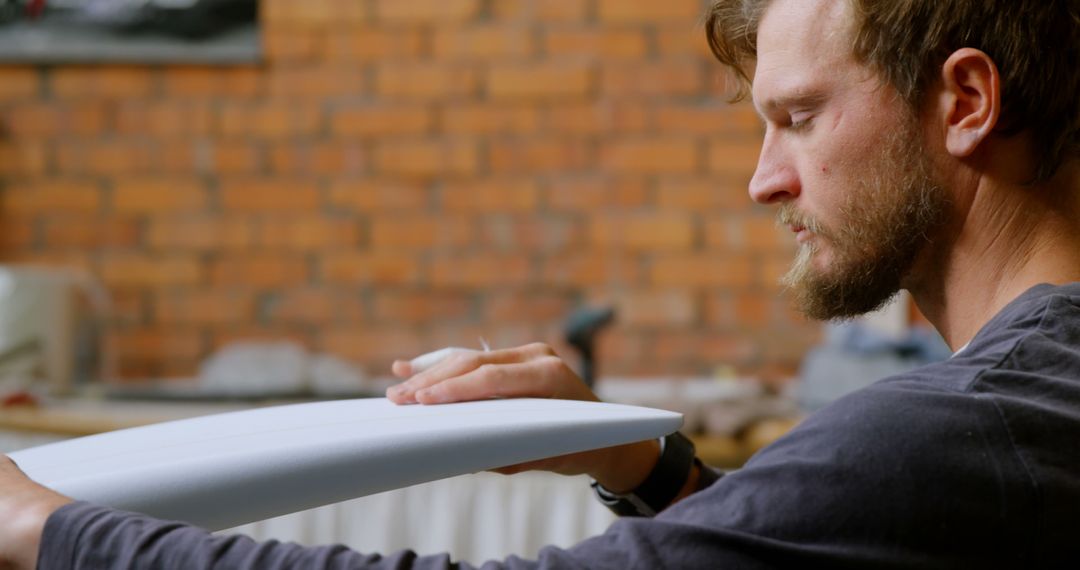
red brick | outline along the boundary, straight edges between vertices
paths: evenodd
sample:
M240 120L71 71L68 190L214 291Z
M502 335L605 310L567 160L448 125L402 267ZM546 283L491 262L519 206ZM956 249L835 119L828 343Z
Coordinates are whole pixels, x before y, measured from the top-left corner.
M112 192L112 202L114 211L121 214L156 214L198 211L204 209L207 203L207 192L199 183L189 180L145 179L124 179L116 183Z
M343 33L329 34L325 37L325 52L322 58L329 62L353 63L364 62L384 62L396 60L410 60L418 58L424 54L427 30L417 28L395 29L372 27L370 28L360 28Z
M431 283L437 287L454 287L477 288L522 285L529 283L533 275L532 261L519 254L506 254L487 252L489 253L455 254L436 257L432 262Z
M106 321L112 328L135 326L140 326L150 321L149 316L149 310L148 295L146 291L134 289L109 290L109 309Z
M702 212L727 212L733 210L745 210L752 207L753 203L748 196L745 183L736 183L720 178L681 178L674 177L660 179L656 203L662 208L677 210L692 210Z
M509 134L523 134L536 132L540 126L540 111L533 105L494 105L486 103L469 105L454 105L443 110L441 126L445 132L456 134L480 135Z
M211 282L218 286L238 286L262 288L299 285L308 281L307 261L302 257L283 255L275 252L263 254L238 254L219 256L210 265Z
M539 321L560 322L570 313L575 303L572 295L564 293L541 291L502 291L483 296L484 309L483 313L485 320L493 322L535 322Z
M4 252L9 250L22 249L24 250L30 248L34 243L37 232L36 225L33 220L29 218L21 219L14 219L7 215L0 226L0 249Z
M431 131L434 124L434 113L430 107L421 105L365 105L340 107L329 115L330 132L337 137L376 137L390 135L413 134L423 134Z
M5 66L0 68L0 101L28 100L37 99L40 93L39 69L31 67L19 67Z
M67 103L52 102L48 104L34 103L14 106L0 116L0 124L9 135L16 139L31 138L55 138L61 136L96 136L105 132L109 124L109 117L105 106L99 102Z
M3 260L5 264L39 267L64 271L75 271L93 275L96 269L92 253L84 250L66 250L34 251L22 250L6 252Z
M584 22L588 18L590 0L565 0L536 2L532 0L493 0L491 9L493 17L502 20L514 20L530 22L553 23Z
M402 63L385 63L378 66L375 73L375 83L377 96L390 100L410 99L427 100L451 100L469 97L477 93L478 77L475 67L458 64Z
M227 251L248 249L254 242L254 223L248 220L239 218L208 217L203 216L188 218L158 218L151 220L147 228L146 241L150 247L165 250Z
M390 24L429 24L443 26L472 20L479 16L481 5L480 0L375 0L375 14L379 21Z
M609 98L638 97L650 97L667 99L697 97L704 92L705 65L698 62L664 61L656 63L639 63L605 66L601 73L602 92Z
M295 216L266 218L261 219L257 227L257 245L276 251L295 251L346 250L356 248L360 240L360 228L355 220L344 218L313 215L299 217Z
M170 177L189 177L193 174L206 173L211 161L209 147L203 139L171 138L161 138L155 146L155 152L151 162L150 173Z
M292 289L273 296L266 304L266 315L271 322L280 323L323 325L336 322L353 323L364 321L367 313L361 295L356 292L324 288L317 289Z
M478 349L482 348L481 338L488 343L493 350L504 348L518 347L538 341L538 327L528 323L498 323L476 324L449 323L445 324L436 322L425 326L426 337L428 350L449 346L462 346Z
M148 173L158 171L155 167L160 159L156 145L143 142L100 140L94 141L65 141L57 145L56 153L57 169L64 174L79 175L95 174L100 175L122 175Z
M362 144L355 141L308 142L284 141L272 145L268 153L269 169L272 173L286 175L307 175L332 176L363 173L367 171L367 154Z
M422 333L410 328L383 326L375 328L353 325L328 329L322 336L319 348L324 351L367 363L369 374L386 375L389 371L389 364L392 360L402 358L411 358L432 349L424 340Z
M629 327L662 327L666 328L677 327L690 327L698 321L699 304L696 292L684 289L631 289L629 290L619 290L607 300L617 309L619 325Z
M633 133L641 133L651 129L651 112L643 102L605 100L598 102L550 105L544 122L548 128L557 133L603 135Z
M793 256L787 255L788 256L771 257L764 259L761 263L761 271L762 275L760 284L763 290L767 291L776 292L781 291L780 281L783 276L786 275L791 268L793 263Z
M163 77L163 89L169 96L177 98L209 98L213 99L230 98L252 98L263 94L265 90L265 74L256 67L193 67L172 66L165 69Z
M199 171L210 174L236 175L247 174L253 174L262 169L264 160L263 149L260 145L251 142L237 141L217 141L204 144L202 148L205 159Z
M430 202L430 193L424 184L409 181L365 179L363 180L337 182L331 186L329 193L329 204L335 209L369 213L399 210L416 210L425 208Z
M695 229L692 220L687 216L679 216L669 215L661 217L652 215L636 215L634 216L606 216L595 218L591 224L590 231L592 246L599 248L622 248L630 250L665 251L690 249L695 243Z
M704 105L690 104L685 105L673 104L659 106L656 111L657 128L663 131L698 134L711 136L744 137L746 145L756 147L760 145L762 126L756 114L749 105L737 105L708 103Z
M532 212L519 215L509 215L489 216L479 221L480 233L479 244L484 247L504 251L553 253L584 246L586 242L584 224L578 220L544 216L540 217Z
M108 332L108 343L116 358L123 360L155 361L166 358L179 359L194 359L202 356L204 346L202 335L195 329L177 329L173 327L141 327L120 329Z
M321 275L323 280L331 283L344 284L377 285L401 285L418 283L421 275L421 268L415 258L411 256L376 253L335 253L321 256Z
M116 254L106 256L101 262L101 276L107 285L123 287L148 287L183 285L196 285L202 281L203 273L197 258L193 256L170 255L166 256L156 256L132 254Z
M547 55L557 57L574 56L591 59L607 60L618 59L628 59L637 60L645 57L649 50L648 38L642 29L607 29L593 28L591 29L553 29L546 32L543 44Z
M262 19L269 27L284 26L310 27L316 29L361 23L368 19L365 3L354 0L306 0L299 2L292 0L263 0L261 12Z
M760 152L760 143L750 142L738 142L726 140L715 140L708 147L708 163L709 171L713 173L747 181L752 177L755 170Z
M707 218L704 225L705 247L712 249L737 249L741 244L741 240L736 231L736 222L728 216L722 215Z
M591 141L579 138L535 138L535 139L503 141L490 147L490 167L493 172L508 175L537 174L591 171L595 168L595 159Z
M736 293L721 295L713 295L707 298L705 305L705 313L707 320L707 324L717 327L722 327L737 330L763 330L772 323L775 306L779 300L777 296L763 291L747 291L747 293Z
M695 172L699 166L699 145L693 139L679 138L654 138L626 139L609 142L602 151L602 164L606 170L619 173L656 174L689 173Z
M139 224L130 219L114 217L106 219L47 219L43 231L43 240L45 245L51 247L71 247L92 249L101 248L120 248L136 246L139 241ZM5 226L11 222L5 220Z
M452 213L473 212L487 213L498 212L530 212L537 208L539 201L539 189L535 181L518 178L471 180L467 182L448 183L443 186L441 193L441 204L444 211Z
M778 300L775 296L767 293L755 293L740 293L734 301L734 319L730 324L735 327L761 330L772 324L775 306Z
M375 297L375 319L391 323L429 323L465 319L473 313L473 301L469 295L446 292L433 292L429 291L407 292L386 291L377 293Z
M695 363L707 362L714 366L720 364L744 365L752 362L759 357L757 344L738 333L721 333L701 331L671 331L657 336L650 347L649 353L652 358L665 362L689 361ZM712 372L702 364L699 373Z
M641 265L637 258L629 253L616 251L608 252L587 251L583 253L571 253L552 256L543 261L541 283L550 286L595 286L604 285L613 286L619 284L638 282L642 274Z
M628 376L641 375L645 362L650 358L649 351L651 343L651 338L640 330L629 330L620 327L616 327L599 336L597 340L597 352L603 356L603 369L602 373L606 376ZM660 374L669 375L670 371L665 371Z
M760 383L772 386L773 391L780 392L794 379L799 377L798 372L809 350L822 343L822 332L819 323L808 322L803 318L786 326L782 336L774 336L767 342L760 342L761 358L762 364L754 376Z
M755 270L754 265L749 258L740 256L725 256L698 254L662 255L651 262L649 283L659 287L748 287L755 283Z
M209 289L198 291L168 292L159 294L154 297L155 317L156 321L165 325L211 325L242 324L250 321L254 315L255 299L251 292L243 291L222 291Z
M785 228L781 228L776 225L775 218L765 217L750 217L752 218L728 219L718 218L709 220L706 226L707 243L711 246L718 247L727 247L738 251L761 252L767 253L774 252L794 251L795 245L794 236Z
M260 324L218 325L209 329L210 342L212 349L216 351L234 344L263 343L292 343L310 350L315 345L314 336L310 331L302 327L298 327L293 324Z
M221 184L220 195L222 207L227 210L249 212L291 212L316 210L321 205L321 192L316 184L301 180L281 180L251 179L226 181Z
M52 69L49 74L52 95L63 99L103 97L117 99L147 98L155 91L156 79L154 71L150 68L111 66L109 67L63 67Z
M7 176L32 175L39 175L44 173L48 166L48 151L44 142L39 142L22 140L17 143L0 140L0 175Z
M59 213L95 213L101 210L102 194L97 184L72 180L42 180L31 183L11 184L2 191L2 208L5 213L28 215L32 214L47 215Z
M288 139L316 135L322 128L323 116L315 105L298 105L291 103L278 102L254 105L228 105L221 110L220 123L220 133L227 136L257 137L271 139Z
M589 65L573 63L543 63L518 63L511 65L501 65L492 67L487 74L485 83L488 96L497 99L532 100L545 101L572 98L583 98L591 93L593 70Z
M416 215L374 219L371 224L371 243L373 248L382 252L390 250L452 250L466 246L474 241L474 225L464 219L439 215Z
M433 39L433 55L439 59L478 60L483 61L528 58L536 52L532 35L521 29L499 25L484 25L475 27L461 28L436 27Z
M588 212L609 210L637 209L649 204L649 189L639 177L615 179L590 177L581 178L558 179L550 183L547 193L547 202L550 207L556 210L578 212Z
M204 103L193 103L169 102L167 103L139 103L120 106L117 111L117 130L121 133L131 135L150 135L158 137L187 136L205 136L213 130L213 116L211 107Z
M457 175L471 175L479 169L479 151L475 142L463 139L457 140L417 139L380 142L375 148L375 165L379 174L423 177Z
M305 63L314 60L323 53L326 34L321 30L291 25L284 27L266 26L262 31L262 46L264 59L272 65L300 63ZM295 1L287 4L297 4Z
M268 72L269 96L277 98L310 100L296 103L314 105L330 99L340 99L360 96L366 93L365 75L349 66L303 65L290 67L274 67Z
M703 28L691 28L682 23L658 27L655 33L657 50L662 57L696 57L714 64L716 62L710 49Z
M687 28L687 34L694 31L693 24L699 20L704 12L701 0L666 0L662 2L655 0L598 0L597 10L600 21L606 24L624 24L631 23L648 24L668 22L685 23Z

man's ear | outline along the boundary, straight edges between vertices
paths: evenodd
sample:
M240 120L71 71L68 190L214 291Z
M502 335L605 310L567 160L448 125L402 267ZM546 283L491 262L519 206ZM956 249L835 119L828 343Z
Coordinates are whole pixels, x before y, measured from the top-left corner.
M972 48L963 48L953 53L942 66L942 75L938 96L940 116L943 120L946 147L949 153L958 158L970 156L997 126L1001 111L1000 76L996 65L986 53Z

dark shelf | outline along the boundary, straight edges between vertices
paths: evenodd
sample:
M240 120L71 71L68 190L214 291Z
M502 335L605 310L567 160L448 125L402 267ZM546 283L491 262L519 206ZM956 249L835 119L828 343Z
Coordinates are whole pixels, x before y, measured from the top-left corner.
M259 29L255 24L245 25L206 39L195 40L152 34L123 34L104 29L73 25L65 22L57 23L46 21L31 23L21 22L0 27L0 63L71 64L115 63L179 63L217 65L247 64L260 61L261 53Z

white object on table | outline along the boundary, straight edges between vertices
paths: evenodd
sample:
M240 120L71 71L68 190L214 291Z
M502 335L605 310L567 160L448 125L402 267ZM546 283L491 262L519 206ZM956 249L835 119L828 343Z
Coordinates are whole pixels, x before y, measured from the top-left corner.
M12 453L10 457L34 480L76 499L187 522L211 529L219 529L418 483L548 457L623 444L662 436L678 429L683 421L679 414L646 408L589 402L527 399L497 400L434 406L397 406L382 398L280 406L176 421L70 440Z

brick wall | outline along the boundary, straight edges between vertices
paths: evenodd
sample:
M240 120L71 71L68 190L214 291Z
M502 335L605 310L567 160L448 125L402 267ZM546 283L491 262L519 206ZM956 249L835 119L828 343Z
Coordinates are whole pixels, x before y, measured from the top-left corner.
M263 7L265 61L257 66L222 68L176 66L0 67L0 178L3 182L0 235L5 261L76 265L105 281L116 303L110 332L124 377L189 374L209 351L239 338L290 338L349 357L382 374L389 359L451 344L475 345L480 334L499 346L558 338L563 316L582 303L613 302L621 312L617 327L603 339L604 372L630 375L703 373L728 363L748 372L795 365L818 330L790 312L775 283L792 254L791 240L773 227L772 211L751 204L744 190L755 165L760 126L747 105L727 106L721 71L709 58L699 23L704 0L265 0Z

